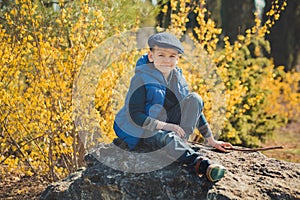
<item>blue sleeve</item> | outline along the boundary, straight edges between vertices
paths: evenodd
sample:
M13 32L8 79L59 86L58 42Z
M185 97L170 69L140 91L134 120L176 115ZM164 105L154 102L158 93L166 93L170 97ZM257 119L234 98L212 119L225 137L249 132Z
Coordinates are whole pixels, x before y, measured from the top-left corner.
M145 113L146 92L146 90L144 86L140 86L142 87L137 88L132 94L129 101L129 111L131 118L137 125L142 126L144 125L144 123L148 116Z
M199 123L198 121L199 125L198 126L200 127L208 123L203 113L201 113L199 119Z

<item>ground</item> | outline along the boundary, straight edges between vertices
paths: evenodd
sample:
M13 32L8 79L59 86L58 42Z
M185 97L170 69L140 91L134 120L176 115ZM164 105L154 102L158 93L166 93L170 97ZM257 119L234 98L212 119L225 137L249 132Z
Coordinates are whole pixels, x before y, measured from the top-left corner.
M284 149L265 151L266 152L262 152L269 157L270 157L291 162L295 162L300 163L300 120L296 122L292 122L290 123L285 127L283 127L275 131L273 138L268 139L264 145L263 143L263 147L276 146L282 146L285 148Z
M30 176L32 177L26 176L22 176L15 174L11 173L13 174L6 175L2 181L0 176L0 199L3 200L23 200L27 199L34 200L39 198L40 192L41 192L46 188L49 183L36 176ZM1 167L3 168L5 166L0 166Z
M1 178L0 176L0 200L7 200L11 199L15 200L32 199L38 199L40 194L49 184L49 182L45 181L38 177L34 176L31 177L25 176L22 177L13 173L8 176ZM300 119L299 121L290 123L285 127L283 127L277 130L276 131L273 138L268 139L266 143L262 145L263 147L278 146L283 146L285 149L281 149L263 152L266 156L291 162L296 162L300 163ZM0 166L2 168L5 166Z

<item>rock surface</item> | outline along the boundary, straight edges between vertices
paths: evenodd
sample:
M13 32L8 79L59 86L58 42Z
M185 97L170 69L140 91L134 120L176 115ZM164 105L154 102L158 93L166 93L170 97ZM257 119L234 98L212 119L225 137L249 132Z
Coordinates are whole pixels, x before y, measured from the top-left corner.
M144 154L136 154L140 164L132 165L130 156L125 158L123 154L117 154L116 150L110 145L102 145L86 156L87 166L84 168L72 174L63 180L51 184L41 195L40 200L85 200L116 199L139 199L143 200L150 199L169 199L174 200L181 199L216 199L220 200L235 199L241 199L245 200L249 199L300 199L300 163L290 163L269 158L258 152L250 153L239 152L235 151L227 153L222 153L214 151L208 148L201 147L199 151L212 160L222 163L227 169L225 177L220 181L216 183L211 183L203 176L199 176L191 169L187 166L174 162L161 169L144 173L133 173L126 171L119 170L108 167L106 163L121 161L119 165L122 169L143 168L147 163L142 159L147 159ZM100 162L94 158L98 156L105 157L105 161Z

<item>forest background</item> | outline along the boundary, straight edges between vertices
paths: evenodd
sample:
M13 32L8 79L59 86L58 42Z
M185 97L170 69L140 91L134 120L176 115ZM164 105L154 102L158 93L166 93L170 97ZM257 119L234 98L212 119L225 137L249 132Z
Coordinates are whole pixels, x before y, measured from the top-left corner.
M98 63L98 73L93 83L95 87L89 90L88 81L79 84L77 77L83 73L83 66L99 46L104 46L110 38L147 27L156 27L157 31L165 30L173 32L180 38L190 37L193 42L192 60L187 61L183 60L180 64L192 90L197 92L204 98L206 105L205 113L211 123L216 137L230 142L235 145L250 147L277 144L278 140L296 144L291 150L272 155L290 161L299 162L299 117L300 113L299 70L299 19L300 3L296 0L281 0L267 1L265 6L259 6L259 1L246 0L190 1L181 0L157 1L117 0L119 1L87 0L76 1L20 0L10 1L0 0L0 29L0 151L1 189L0 198L11 198L32 195L28 191L33 188L38 191L51 182L65 177L84 165L83 157L87 150L100 142L111 142L115 136L112 129L113 117L124 101L125 89L136 60L145 51L138 49L127 50L116 55L108 47L104 61L109 64ZM92 101L89 108L78 106L74 100L82 98ZM208 63L216 68L207 74L203 74L202 67ZM78 91L86 91L85 96L73 96ZM220 90L227 101L221 101L218 97ZM292 155L291 157L282 157L282 153ZM85 132L84 139L79 135ZM102 134L96 134L100 129Z

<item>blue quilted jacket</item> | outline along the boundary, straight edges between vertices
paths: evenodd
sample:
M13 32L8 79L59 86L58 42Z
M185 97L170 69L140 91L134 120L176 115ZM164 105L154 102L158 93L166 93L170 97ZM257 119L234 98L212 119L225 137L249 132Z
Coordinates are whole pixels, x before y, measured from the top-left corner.
M145 107L144 111L146 115L152 118L160 120L166 119L165 112L162 112L165 99L166 92L166 88L171 88L176 97L179 101L189 94L189 92L187 83L185 79L182 75L181 69L177 67L174 69L172 79L167 83L160 71L156 69L152 63L149 63L147 55L143 55L137 62L135 70L135 75L132 77L127 95L126 96L125 103L121 110L117 114L115 119L114 128L116 135L127 143L130 150L134 149L139 142L141 137L147 130L138 125L131 119L129 110L129 106L130 98L134 91L140 87L144 87L146 91L146 96Z

